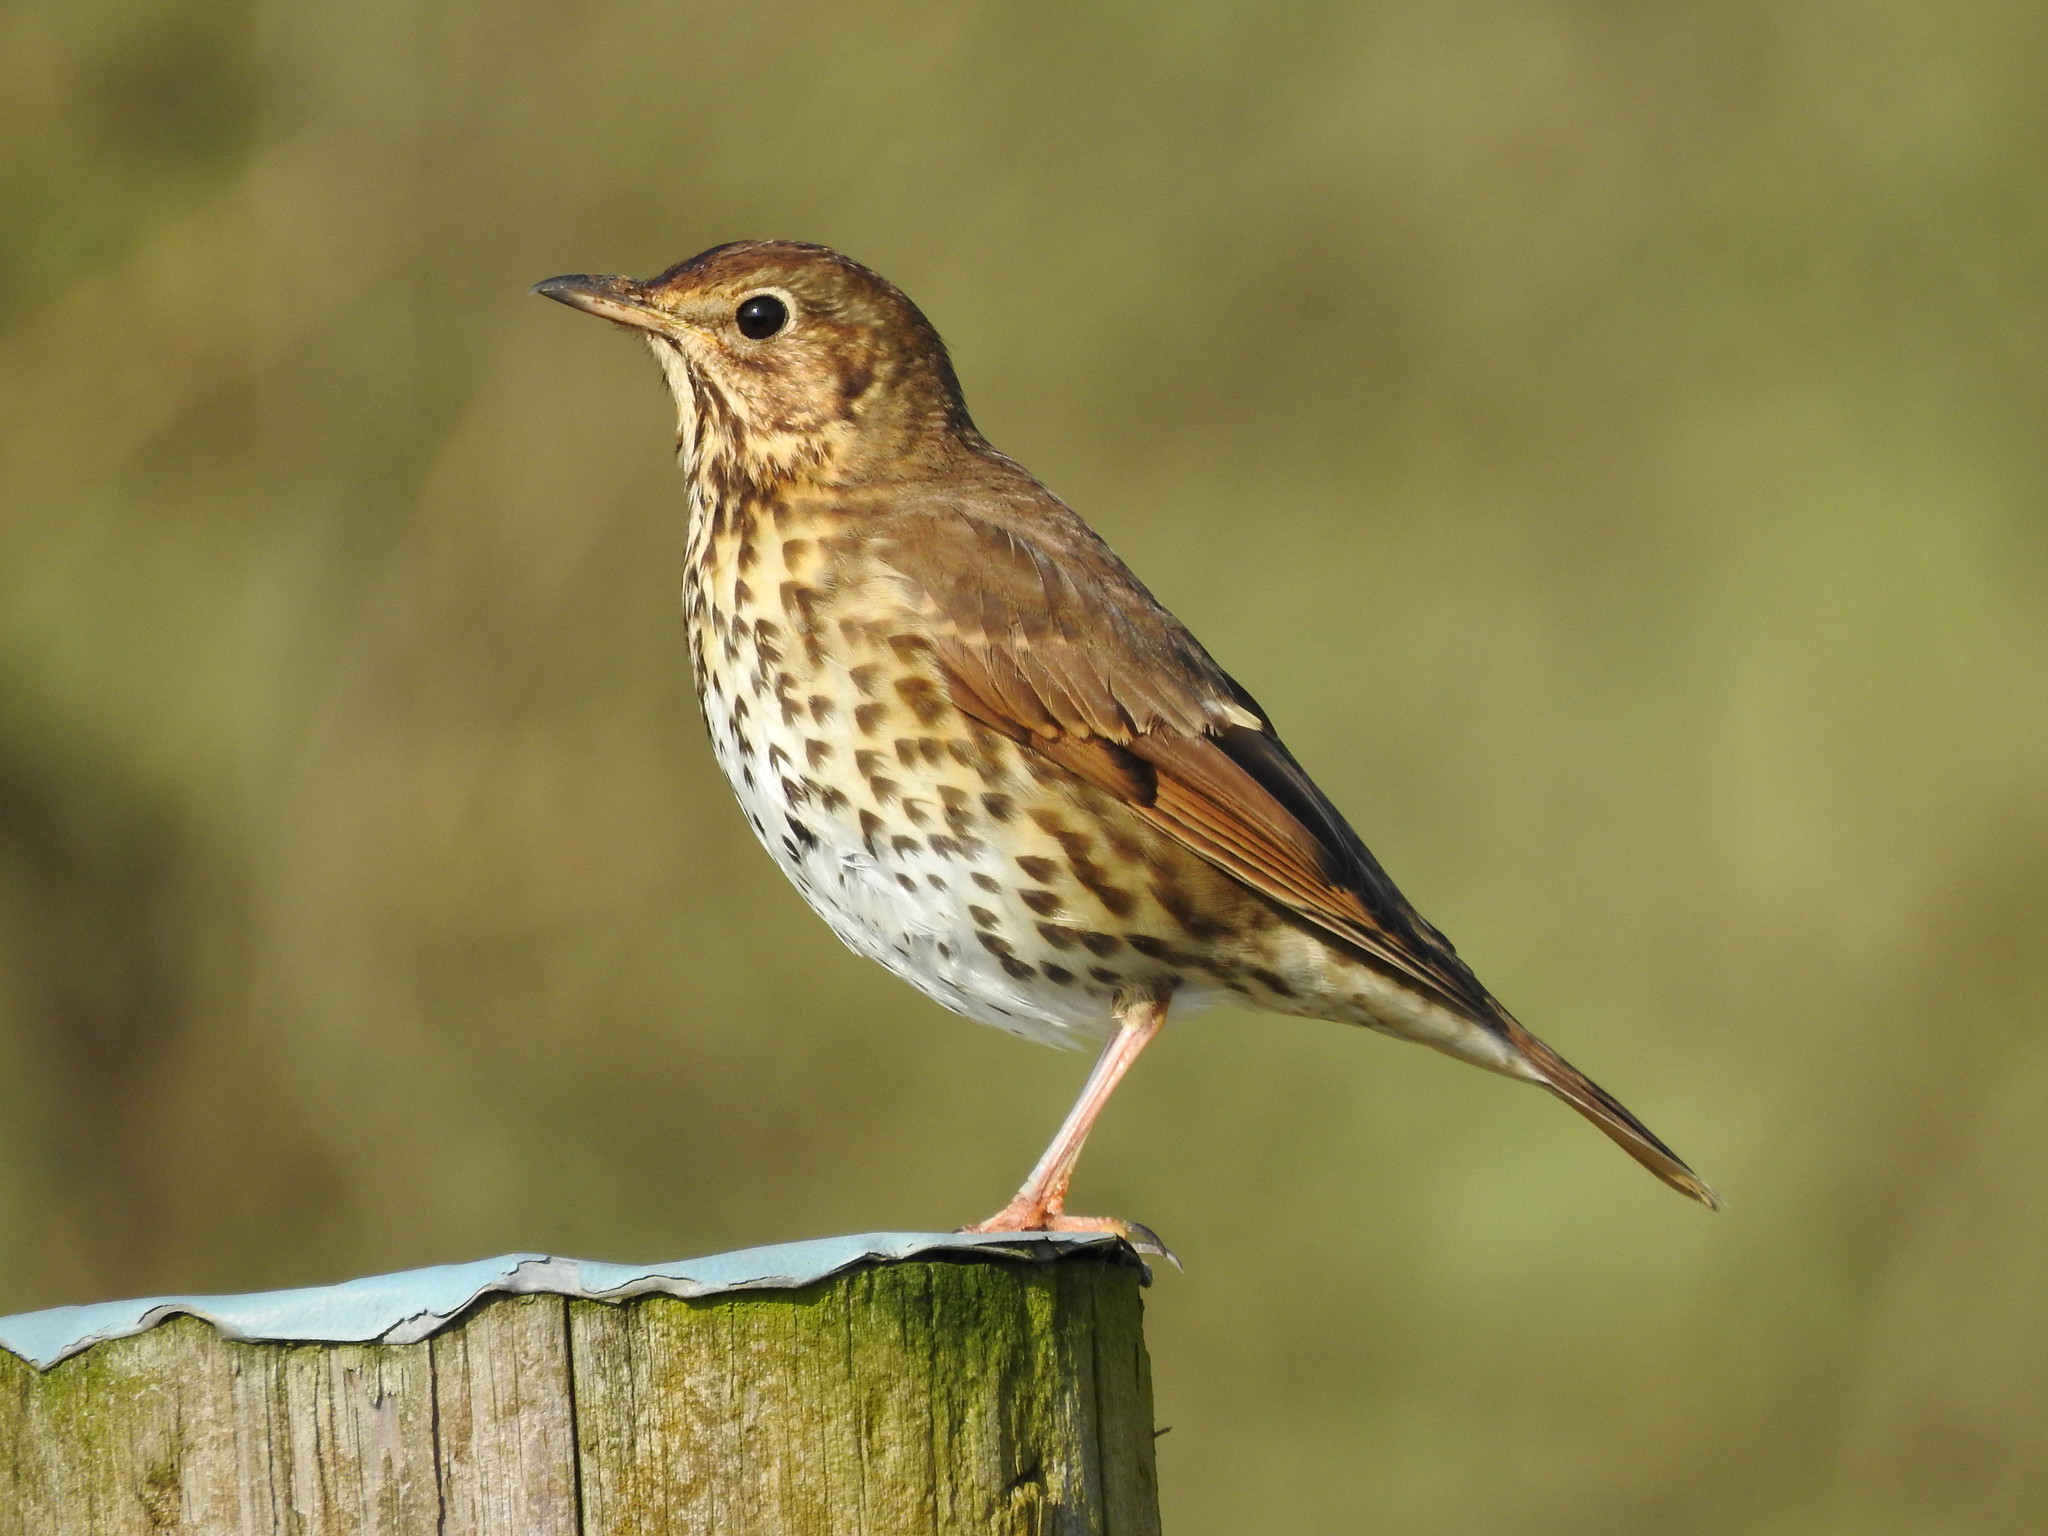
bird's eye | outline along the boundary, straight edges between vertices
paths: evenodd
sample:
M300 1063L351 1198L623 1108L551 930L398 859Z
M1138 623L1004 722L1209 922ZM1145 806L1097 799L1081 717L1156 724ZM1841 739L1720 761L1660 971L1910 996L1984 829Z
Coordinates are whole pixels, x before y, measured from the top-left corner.
M742 335L754 340L769 340L784 329L789 319L788 309L783 301L771 294L756 294L742 301L735 310L735 322Z

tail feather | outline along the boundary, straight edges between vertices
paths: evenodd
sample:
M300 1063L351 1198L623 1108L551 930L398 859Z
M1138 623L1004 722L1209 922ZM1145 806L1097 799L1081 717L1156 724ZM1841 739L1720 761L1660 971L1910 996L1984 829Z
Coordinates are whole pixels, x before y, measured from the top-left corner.
M1518 1023L1507 1020L1509 1038L1538 1073L1543 1086L1594 1123L1605 1134L1663 1182L1711 1209L1722 1209L1723 1202L1716 1192L1617 1100Z

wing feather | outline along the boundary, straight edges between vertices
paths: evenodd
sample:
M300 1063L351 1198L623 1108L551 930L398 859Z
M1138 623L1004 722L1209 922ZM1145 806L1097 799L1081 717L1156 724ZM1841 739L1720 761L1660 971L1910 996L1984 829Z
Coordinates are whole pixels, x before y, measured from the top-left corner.
M1360 957L1509 1043L1551 1091L1571 1104L1662 1180L1712 1207L1720 1203L1713 1191L1626 1109L1521 1026L1491 997L1445 938L1409 905L1365 845L1271 730L1263 712L1083 522L1020 471L989 486L973 507L902 497L866 530L875 554L919 612L951 699L962 712L1112 796L1191 851L1324 931Z
M924 506L899 535L879 529L878 555L903 583L928 624L938 662L954 701L964 712L1114 796L1184 846L1358 951L1370 962L1488 1028L1503 1031L1500 1010L1448 943L1408 905L1349 826L1265 724L1263 712L1088 528L1043 492L1028 530L975 509Z

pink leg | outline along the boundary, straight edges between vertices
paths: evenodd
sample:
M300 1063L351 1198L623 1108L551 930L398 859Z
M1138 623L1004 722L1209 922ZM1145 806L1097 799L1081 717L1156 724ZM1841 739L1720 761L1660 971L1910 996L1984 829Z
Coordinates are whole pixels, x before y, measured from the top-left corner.
M1000 1213L963 1230L970 1232L1073 1230L1111 1230L1156 1241L1144 1228L1110 1218L1069 1217L1064 1212L1064 1203L1076 1162L1094 1122L1121 1078L1166 1022L1167 1006L1164 1002L1145 1002L1131 1005L1120 1014L1119 1030L1102 1052L1072 1110L1023 1186Z

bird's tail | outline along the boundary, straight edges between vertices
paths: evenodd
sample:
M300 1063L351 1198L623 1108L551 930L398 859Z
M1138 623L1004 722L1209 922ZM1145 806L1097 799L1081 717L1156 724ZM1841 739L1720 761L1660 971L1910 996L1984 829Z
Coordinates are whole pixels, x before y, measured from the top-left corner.
M1722 1207L1721 1197L1655 1135L1613 1097L1519 1024L1507 1019L1509 1038L1536 1071L1542 1085L1594 1123L1601 1131L1666 1184L1714 1210Z

